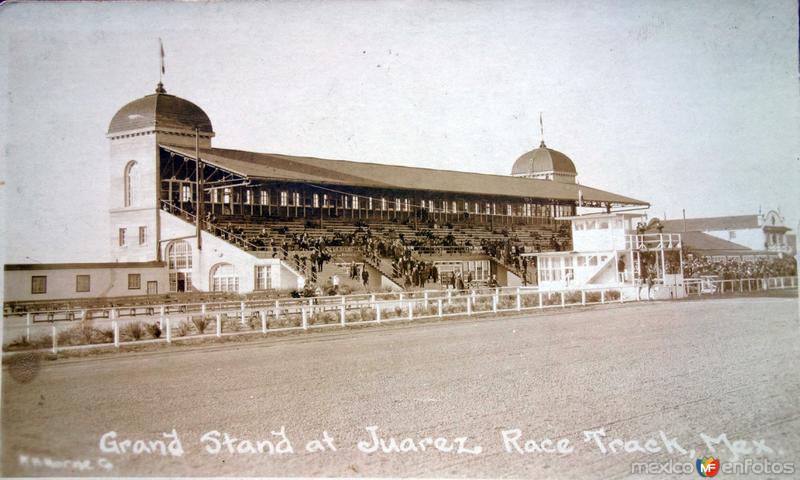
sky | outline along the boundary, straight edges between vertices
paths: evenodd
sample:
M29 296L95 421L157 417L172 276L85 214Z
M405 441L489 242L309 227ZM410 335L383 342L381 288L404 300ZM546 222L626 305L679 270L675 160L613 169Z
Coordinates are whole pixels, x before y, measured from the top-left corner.
M679 218L684 208L688 217L748 214L779 208L794 229L800 219L800 90L798 80L798 9L796 1L649 1L565 2L505 1L343 1L280 2L16 3L0 5L0 112L2 232L4 263L88 262L108 260L108 123L116 111L130 101L153 92L159 75L158 38L164 41L167 91L201 105L214 125L216 147L508 175L516 158L539 145L539 112L543 114L545 143L574 160L579 183L651 202L650 216Z

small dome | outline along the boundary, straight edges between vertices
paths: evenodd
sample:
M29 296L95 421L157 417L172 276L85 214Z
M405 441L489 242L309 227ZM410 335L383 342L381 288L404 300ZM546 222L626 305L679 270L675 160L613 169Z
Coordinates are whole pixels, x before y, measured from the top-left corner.
M119 132L158 127L162 128L192 130L196 128L205 133L213 133L212 125L209 118L201 108L189 101L166 93L161 82L155 93L135 100L122 107L114 116L109 124L108 135Z
M514 176L531 176L546 172L551 172L572 175L577 175L577 171L571 159L561 152L548 148L542 143L540 147L524 154L517 159L513 166L511 174Z

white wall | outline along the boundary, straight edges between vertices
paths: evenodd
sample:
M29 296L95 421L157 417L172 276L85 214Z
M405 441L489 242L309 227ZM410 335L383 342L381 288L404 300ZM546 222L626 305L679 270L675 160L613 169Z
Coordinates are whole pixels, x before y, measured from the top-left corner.
M147 281L156 281L158 285L158 293L165 293L168 289L168 281L165 268L148 264L119 267L99 264L65 264L49 268L31 265L29 269L17 270L4 270L4 302L23 301L39 301L78 298L90 298L147 295ZM31 294L31 280L32 276L46 276L46 294ZM76 292L76 275L90 275L90 292ZM140 289L128 289L128 274L141 274Z
M198 251L197 247L195 226L174 215L161 211L162 258L166 260L166 250L171 241L178 240L185 240L192 248L192 281L194 288L203 291L209 291L211 287L210 282L210 274L213 267L221 263L229 263L235 267L239 278L239 293L249 293L254 291L255 277L255 265L262 265L271 266L272 284L273 289L281 290L302 288L304 284L304 278L300 277L289 267L279 259L267 258L259 258L207 232L202 232L202 250Z

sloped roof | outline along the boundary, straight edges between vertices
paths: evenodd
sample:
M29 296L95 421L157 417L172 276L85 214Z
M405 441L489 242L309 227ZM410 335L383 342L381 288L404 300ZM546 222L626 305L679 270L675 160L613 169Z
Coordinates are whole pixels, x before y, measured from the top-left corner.
M685 219L685 228L683 219L671 220L667 220L662 222L665 232L702 231L735 230L744 229L759 228L758 215L741 215L737 216L733 216L713 217Z
M748 247L713 236L699 231L689 231L680 233L684 247L692 250L705 251L742 251L744 252L752 250Z
M242 151L226 149L212 148L200 150L200 157L205 162L235 173L251 178L392 189L425 190L459 193L522 197L532 197L576 201L580 190L586 202L607 202L626 205L650 205L646 202L581 185L517 177L360 162ZM195 150L162 144L165 149L193 159Z

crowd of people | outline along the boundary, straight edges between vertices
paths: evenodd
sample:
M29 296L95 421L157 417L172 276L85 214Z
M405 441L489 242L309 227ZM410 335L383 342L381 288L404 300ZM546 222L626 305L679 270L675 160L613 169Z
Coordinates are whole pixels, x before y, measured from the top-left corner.
M788 276L793 276L797 274L795 257L771 258L760 258L753 260L715 260L709 257L689 255L684 261L684 274L686 278L698 278L702 276L717 276L721 279L727 280L732 279L757 278Z

